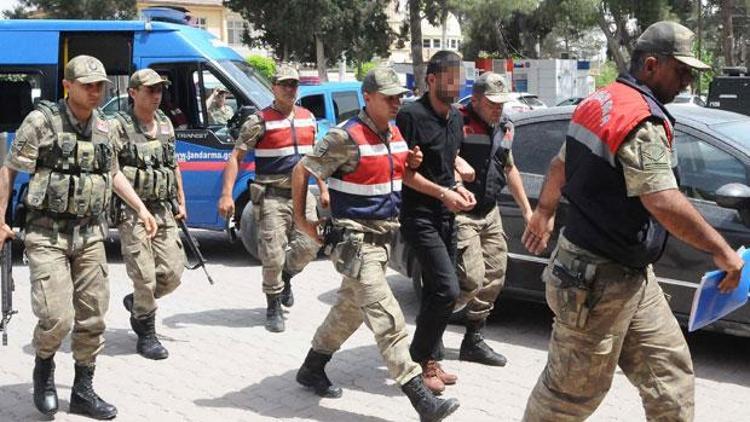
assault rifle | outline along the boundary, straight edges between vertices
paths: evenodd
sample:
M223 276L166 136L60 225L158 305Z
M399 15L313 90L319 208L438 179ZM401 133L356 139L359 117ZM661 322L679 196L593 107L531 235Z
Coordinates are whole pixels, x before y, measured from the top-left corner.
M185 266L186 268L192 270L196 269L201 266L210 284L213 285L214 281L208 272L205 265L206 261L200 250L197 242L190 233L188 228L184 219L177 220L177 222L185 236L187 245L197 262L194 264L189 264L189 261ZM172 199L170 202L173 214L176 215L179 213L179 206L176 200Z
M13 292L15 288L12 276L12 239L7 239L4 243L2 249L2 273L0 279L0 290L2 313L2 319L0 319L0 329L2 332L2 342L3 346L7 346L7 328L13 314L18 313L13 308L12 300ZM13 222L12 218L13 214L12 209L13 205L12 200L13 196L13 192L7 205L5 220L7 225L12 226Z

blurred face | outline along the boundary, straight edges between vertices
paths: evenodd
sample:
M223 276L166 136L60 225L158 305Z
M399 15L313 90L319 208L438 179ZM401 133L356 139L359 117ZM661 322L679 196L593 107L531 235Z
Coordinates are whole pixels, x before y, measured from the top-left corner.
M644 74L643 80L651 89L659 101L666 103L672 102L676 96L693 82L694 78L693 68L677 60L673 56L659 57L650 56L645 60L643 72Z
M128 90L129 94L133 100L134 108L148 112L153 113L158 109L162 99L163 89L163 84L156 84L158 85L146 86L140 86L137 88L131 88Z
M73 81L63 80L63 85L68 93L68 101L83 109L91 111L99 105L102 99L105 82L101 81L99 82L82 84L78 81Z
M490 125L494 125L498 123L503 109L503 103L495 103L487 99L487 97L481 94L474 94L472 97L472 106L474 110L484 122Z
M437 74L431 74L427 75L427 82L430 90L434 92L438 100L439 100L445 104L451 104L456 101L459 94L461 78L461 69L458 65L447 67Z
M377 125L382 126L386 125L390 120L394 120L401 104L401 100L402 94L389 96L377 92L371 93L365 92L364 96L367 108L367 113L370 117Z
M291 79L293 80L286 80L275 83L272 87L276 102L283 107L291 107L295 102L297 95L298 85L299 85L298 81Z

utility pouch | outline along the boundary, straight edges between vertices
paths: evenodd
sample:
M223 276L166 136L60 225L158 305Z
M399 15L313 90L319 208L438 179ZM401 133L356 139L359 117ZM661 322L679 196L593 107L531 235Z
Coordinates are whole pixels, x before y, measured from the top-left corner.
M264 185L257 183L250 183L249 189L250 191L250 199L254 206L260 206L262 205L265 194L266 187Z
M77 146L76 157L79 166L82 172L93 172L95 169L95 148L93 143L87 142L79 142Z
M555 261L552 271L553 276L550 281L554 283L557 289L557 293L558 317L562 319L567 323L581 329L585 327L588 319L589 314L593 306L591 299L592 294L591 287L591 279L586 277L586 271L578 271L572 270L562 265Z
M362 265L362 255L363 233L349 232L343 233L343 240L334 248L331 256L336 270L343 275L351 278L358 279L359 277Z
M49 183L47 191L47 209L52 212L58 213L62 213L66 212L68 205L70 182L71 177L67 174L52 172L49 179Z

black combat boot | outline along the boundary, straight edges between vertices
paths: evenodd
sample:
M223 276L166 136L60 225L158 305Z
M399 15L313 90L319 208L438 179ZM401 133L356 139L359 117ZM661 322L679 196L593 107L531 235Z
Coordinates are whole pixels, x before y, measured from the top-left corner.
M491 347L487 345L481 333L481 329L484 325L484 321L469 321L466 325L466 332L460 347L459 360L474 362L486 365L495 366L505 366L507 362L506 357L499 353L493 351Z
M420 422L436 422L444 419L458 409L459 403L456 398L442 399L437 397L424 386L421 375L413 378L408 382L402 386L402 390L407 396L420 417Z
M160 342L157 337L155 331L155 312L153 312L145 317L137 319L131 315L130 320L131 327L138 336L137 345L137 353L148 359L157 360L167 359L168 355L168 351Z
M74 382L71 393L70 406L70 413L86 415L96 419L104 420L116 418L117 413L117 409L112 405L106 402L97 395L93 389L92 382L95 368L93 364L89 366L81 365L76 364Z
M310 349L303 364L298 371L296 377L297 382L306 387L312 388L318 396L326 398L338 398L342 396L342 389L333 385L327 376L324 369L326 364L330 361L331 355L320 353Z
M273 295L267 294L267 307L265 328L271 332L283 332L285 329L285 325L282 314L281 305L281 299L279 294Z
M54 355L45 360L36 355L35 364L33 374L33 393L34 403L37 409L46 416L52 416L58 411L58 398L54 379L55 365Z
M292 275L286 272L282 272L282 278L284 285L284 287L281 293L281 302L284 306L288 307L292 307L294 304L294 296L292 291L291 282Z

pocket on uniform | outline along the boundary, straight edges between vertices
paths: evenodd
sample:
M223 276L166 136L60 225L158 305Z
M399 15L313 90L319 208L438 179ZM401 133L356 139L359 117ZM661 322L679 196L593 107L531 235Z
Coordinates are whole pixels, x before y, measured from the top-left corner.
M104 176L98 175L92 175L88 178L91 184L90 207L91 215L97 215L104 211L105 207L107 206L108 190L107 181Z
M70 176L72 194L69 201L68 208L69 213L79 216L84 216L88 214L92 193L92 185L91 176L82 173L80 176Z
M28 187L26 202L29 207L34 208L41 208L47 195L47 191L49 184L49 180L51 172L50 169L40 168L31 178Z
M49 178L49 183L47 191L47 197L48 209L53 212L62 213L66 211L68 207L68 202L71 176L62 173L52 172Z
M31 292L31 303L33 312L39 319L44 320L48 319L50 316L50 304L48 301L48 291L50 288L50 283L51 275L47 265L40 265L30 266Z
M335 269L341 274L350 278L359 279L362 265L362 253L363 235L359 233L346 233L343 240L335 247L331 257L333 261Z
M547 377L548 387L553 390L563 392L567 395L582 398L589 398L604 392L609 388L618 359L614 353L617 337L611 334L603 335L597 335L573 329L563 324L555 324L552 340L550 346L548 364L549 377Z
M77 154L76 158L80 167L83 172L93 172L95 165L95 148L93 143L87 142L78 142L76 154Z

